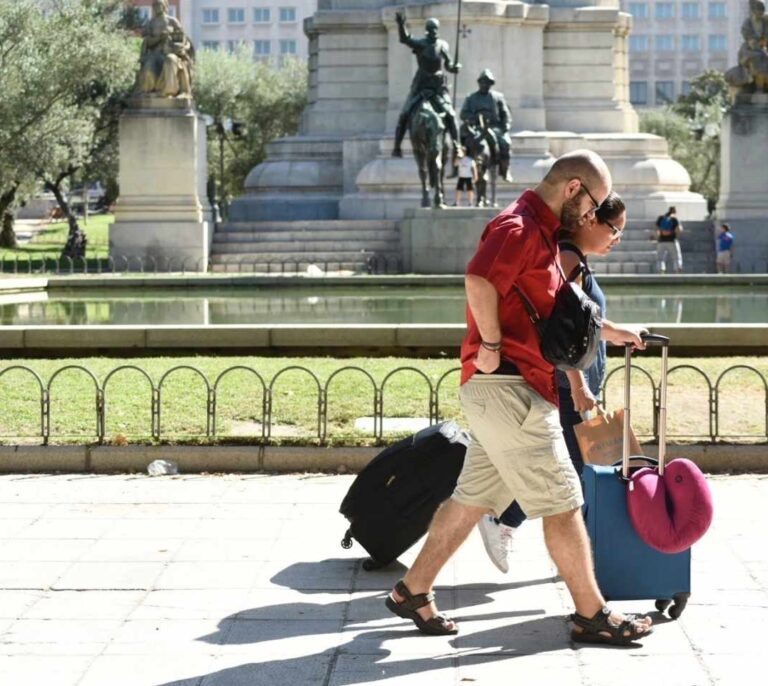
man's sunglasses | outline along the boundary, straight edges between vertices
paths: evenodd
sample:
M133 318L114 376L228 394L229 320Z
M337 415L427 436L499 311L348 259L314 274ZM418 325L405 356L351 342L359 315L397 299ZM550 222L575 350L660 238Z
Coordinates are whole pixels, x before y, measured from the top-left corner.
M583 181L579 179L581 185L581 189L587 194L594 206L584 216L590 218L594 217L597 210L599 209L600 205L596 200Z

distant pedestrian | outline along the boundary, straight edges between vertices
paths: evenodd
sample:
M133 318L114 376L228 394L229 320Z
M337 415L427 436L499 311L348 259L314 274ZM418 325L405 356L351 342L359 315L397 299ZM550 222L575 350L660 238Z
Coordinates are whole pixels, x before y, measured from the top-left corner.
M658 217L656 224L657 257L659 273L667 273L667 262L670 258L673 263L673 269L675 273L681 273L683 265L679 237L684 230L676 215L676 209L673 205L665 214Z
M720 231L717 238L717 248L716 265L718 273L729 273L733 254L734 236L730 229L729 224L723 223L720 227Z
M458 160L458 176L455 205L460 207L460 197L463 190L466 194L470 208L474 204L474 186L477 182L478 173L476 164L473 158L469 155L465 155Z

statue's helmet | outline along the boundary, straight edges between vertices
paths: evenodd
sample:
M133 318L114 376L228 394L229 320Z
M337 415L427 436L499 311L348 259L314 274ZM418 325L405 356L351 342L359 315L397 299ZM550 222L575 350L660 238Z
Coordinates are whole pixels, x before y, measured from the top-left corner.
M436 18L428 18L425 24L425 30L428 32L435 32L439 31L440 23Z
M477 80L478 83L485 82L489 83L491 85L495 84L495 79L490 69L486 68L481 73Z

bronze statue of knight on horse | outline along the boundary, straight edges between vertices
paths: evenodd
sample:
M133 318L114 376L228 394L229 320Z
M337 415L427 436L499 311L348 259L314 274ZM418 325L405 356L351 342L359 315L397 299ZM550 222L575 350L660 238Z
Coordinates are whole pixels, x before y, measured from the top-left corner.
M445 140L446 130L450 135L455 156L461 156L456 116L449 98L445 72L457 74L462 65L451 60L448 43L439 37L439 21L431 17L425 24L426 37L422 39L414 39L405 28L405 16L399 11L396 15L400 42L411 48L417 59L418 69L413 79L409 95L402 109L397 125L392 156L402 157L401 143L408 129L422 185L422 207L444 208L443 179L448 147ZM430 202L427 180L434 194Z

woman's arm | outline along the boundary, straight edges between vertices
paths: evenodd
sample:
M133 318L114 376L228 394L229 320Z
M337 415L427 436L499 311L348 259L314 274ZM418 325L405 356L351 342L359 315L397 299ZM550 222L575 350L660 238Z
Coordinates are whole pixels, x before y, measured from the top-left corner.
M579 412L584 412L594 409L597 403L596 399L589 388L583 373L579 370L567 370L565 373L569 382L574 408Z
M616 324L604 318L601 333L602 339L617 345L631 344L636 348L643 350L645 349L645 344L641 338L641 334L648 333L647 328L642 325L622 325Z

